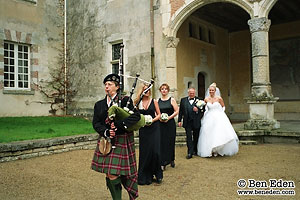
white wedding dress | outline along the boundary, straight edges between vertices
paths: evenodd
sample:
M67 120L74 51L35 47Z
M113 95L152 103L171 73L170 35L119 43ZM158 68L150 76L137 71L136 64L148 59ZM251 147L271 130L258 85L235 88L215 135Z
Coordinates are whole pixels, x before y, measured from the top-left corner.
M206 105L206 111L201 121L201 125L200 134L197 147L198 151L198 155L202 157L211 157L212 153L217 154L224 156L225 155L232 156L238 152L239 145L239 141L237 136L227 116L224 112L222 107L219 102L212 103L208 102Z

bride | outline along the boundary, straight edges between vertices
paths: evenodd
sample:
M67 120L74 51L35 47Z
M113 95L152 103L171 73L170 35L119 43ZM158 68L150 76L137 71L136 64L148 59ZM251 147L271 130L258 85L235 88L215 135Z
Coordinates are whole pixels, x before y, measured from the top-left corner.
M209 96L205 98L206 106L206 111L202 119L201 124L200 134L197 147L198 151L197 154L202 157L208 157L220 155L222 156L226 155L231 156L238 152L238 144L239 140L227 116L224 111L225 107L224 108L224 103L219 91L215 83L214 83L209 86Z

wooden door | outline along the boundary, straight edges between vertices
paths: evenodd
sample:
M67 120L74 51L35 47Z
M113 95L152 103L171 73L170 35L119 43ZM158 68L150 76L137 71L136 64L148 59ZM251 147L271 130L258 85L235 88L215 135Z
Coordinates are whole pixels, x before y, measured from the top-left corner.
M206 98L205 97L205 78L204 74L200 73L198 73L198 97L202 99Z

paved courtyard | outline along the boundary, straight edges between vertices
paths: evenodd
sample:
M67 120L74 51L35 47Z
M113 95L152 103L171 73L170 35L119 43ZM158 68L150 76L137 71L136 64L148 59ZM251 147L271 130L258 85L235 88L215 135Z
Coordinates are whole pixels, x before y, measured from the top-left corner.
M154 184L147 186L139 186L140 200L161 199L187 199L263 199L300 199L300 144L261 144L259 145L250 145L240 146L240 151L236 156L230 157L203 158L195 157L189 160L185 159L186 151L186 147L176 147L176 168L168 167L164 174L164 179L161 185ZM98 199L100 200L111 199L109 192L106 188L104 179L104 175L90 170L90 164L93 152L92 150L80 150L75 151L29 159L3 163L0 164L0 199L6 200L33 199L50 199L83 200ZM240 179L253 179L263 181L274 179L290 180L294 181L296 188L294 188L296 196L240 196L236 194L238 189L237 182ZM127 192L123 189L123 199L128 199ZM279 188L273 188L274 191Z

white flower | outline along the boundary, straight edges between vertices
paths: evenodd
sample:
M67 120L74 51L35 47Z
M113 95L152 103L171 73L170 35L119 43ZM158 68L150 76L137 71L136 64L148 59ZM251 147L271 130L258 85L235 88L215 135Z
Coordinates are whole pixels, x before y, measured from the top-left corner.
M169 117L167 113L162 113L161 116L161 120L164 121L168 120Z
M152 116L150 115L145 115L144 118L145 116L145 121L146 125L151 125L153 120Z
M196 102L196 106L200 109L202 109L205 104L206 103L202 100L197 99Z

